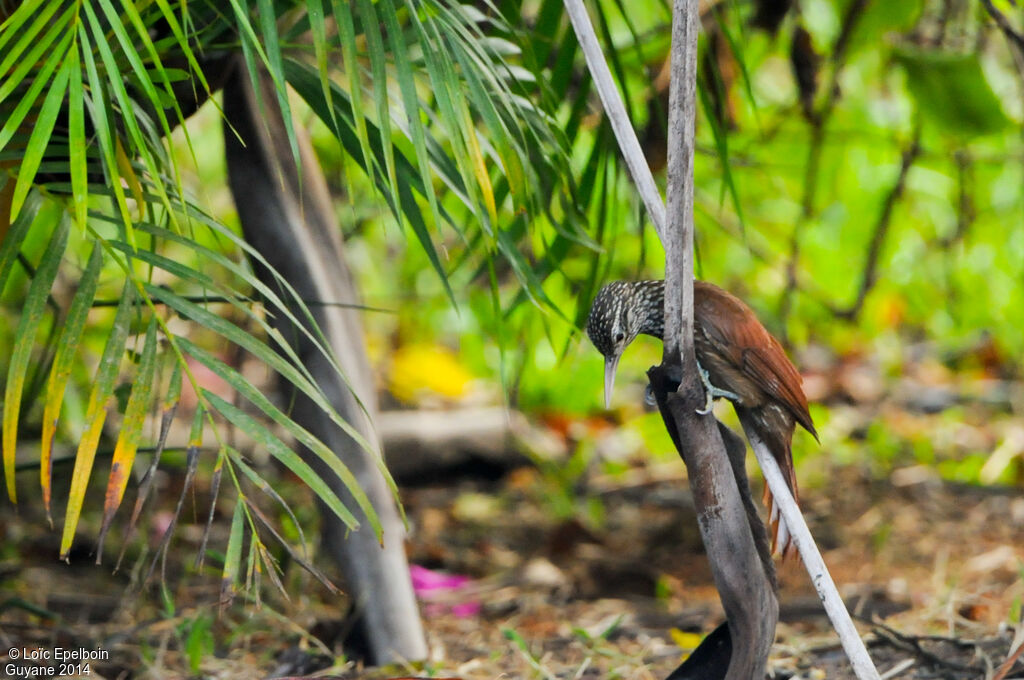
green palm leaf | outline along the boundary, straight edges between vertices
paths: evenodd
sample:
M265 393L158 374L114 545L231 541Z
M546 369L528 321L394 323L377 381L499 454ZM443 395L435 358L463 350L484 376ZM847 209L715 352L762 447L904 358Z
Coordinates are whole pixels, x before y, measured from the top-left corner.
M14 478L15 456L22 395L25 385L25 380L37 331L43 318L49 292L55 278L67 243L69 227L67 219L61 219L52 235L48 246L32 279L15 335L16 341L11 353L4 400L2 437L3 441L3 462L8 494L12 502L17 502Z
M115 390L115 383L127 340L134 304L133 288L129 283L124 289L94 380L85 417L86 426L77 450L68 499L60 550L60 555L63 560L70 550L81 512L87 486L92 470L99 441L107 414L107 403Z
M159 440L127 527L134 530L179 401L182 379L190 382L199 398L197 427L218 439L215 467L239 490L223 574L226 596L240 583L244 555L249 575L269 557L256 537L262 515L241 489L262 479L227 447L219 430L225 421L245 431L308 484L343 521L355 527L355 516L269 424L278 428L326 463L343 481L367 523L380 533L378 517L354 478L323 443L296 423L210 348L236 347L269 366L369 451L372 447L341 417L272 321L288 322L342 373L305 300L235 232L188 197L171 141L174 129L185 126L185 151L196 156L186 117L224 81L223 54L239 53L254 83L260 69L270 73L274 88L272 104L281 108L294 160L299 160L292 108L320 117L394 218L406 225L454 302L451 274L465 261L490 272L493 285L499 285L495 260L504 260L528 298L550 304L542 286L559 261L537 258L529 226L534 219L554 226L560 254L572 243L593 247L579 226L581 212L565 186L570 151L552 112L537 108L539 62L529 71L517 34L500 16L446 0L310 1L232 0L226 8L177 0L88 0L72 3L25 1L0 26L0 168L15 168L0 195L13 219L0 246L0 287L6 286L36 231L54 235L29 283L8 373L3 422L3 454L9 491L13 498L13 458L21 420L33 410L21 402L30 358L37 350L36 331L46 319L48 299L70 300L46 353L53 358L43 393L41 483L45 506L50 507L52 453L66 394L88 394L75 460L60 550L66 556L77 526L116 384L126 379L132 387L116 441L103 515L102 540L123 498L143 435L143 417L151 408L160 411ZM229 384L252 410L244 410L205 389L191 371L195 361ZM66 249L86 263L73 296L54 295ZM95 375L82 380L71 368L89 354L97 329L105 338ZM115 314L90 314L100 290L123 288ZM138 341L138 364L122 361L127 348ZM271 281L263 282L244 258L271 272ZM243 551L247 523L255 541ZM145 330L131 343L133 321ZM371 452L394 489L378 451ZM216 298L222 309L198 300Z
M79 354L80 343L90 309L96 293L103 258L101 246L95 245L88 263L79 280L78 288L65 318L52 365L46 392L41 437L40 476L44 504L51 527L50 509L52 481L52 457L55 437L66 388L72 373L73 365Z

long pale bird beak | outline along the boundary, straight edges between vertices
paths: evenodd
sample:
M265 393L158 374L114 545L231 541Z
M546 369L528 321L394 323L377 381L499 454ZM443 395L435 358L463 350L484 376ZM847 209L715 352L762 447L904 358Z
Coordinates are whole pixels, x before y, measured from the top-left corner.
M605 358L605 408L609 409L612 396L618 362L621 355L610 356Z

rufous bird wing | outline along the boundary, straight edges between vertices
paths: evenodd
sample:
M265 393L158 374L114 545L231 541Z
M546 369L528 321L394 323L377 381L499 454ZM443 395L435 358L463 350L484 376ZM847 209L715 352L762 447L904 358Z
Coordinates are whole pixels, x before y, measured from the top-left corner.
M726 291L705 282L698 282L701 290L696 304L705 306L705 312L699 314L700 324L709 341L753 382L770 397L782 403L798 422L817 438L802 386L802 378L779 343L764 327L746 304Z
M807 401L801 385L803 379L788 358L778 341L765 331L769 342L753 347L748 347L743 350L743 365L745 370L759 386L783 404L800 424L817 439L817 434L810 415Z

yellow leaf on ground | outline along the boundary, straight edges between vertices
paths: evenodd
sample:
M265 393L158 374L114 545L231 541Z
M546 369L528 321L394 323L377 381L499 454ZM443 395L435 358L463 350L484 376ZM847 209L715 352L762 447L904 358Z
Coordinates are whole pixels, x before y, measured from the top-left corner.
M692 651L698 647L705 636L703 633L685 632L677 628L672 628L669 633L672 640L676 645L686 652Z
M474 377L462 366L453 352L441 346L421 344L414 344L398 348L392 358L388 384L389 391L398 399L407 403L417 403L425 397L437 396L450 400L459 400L467 395Z

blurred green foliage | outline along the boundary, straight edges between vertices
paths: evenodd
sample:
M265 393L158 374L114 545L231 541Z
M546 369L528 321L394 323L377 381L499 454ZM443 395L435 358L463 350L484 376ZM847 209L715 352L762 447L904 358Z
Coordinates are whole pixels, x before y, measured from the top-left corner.
M1021 135L1022 79L1005 40L981 9L941 18L942 2L856 3L834 0L809 0L773 34L749 26L752 5L725 2L706 17L702 42L705 89L717 82L729 155L723 157L706 107L698 117L696 173L698 274L744 297L799 358L807 346L825 346L835 357L868 356L879 362L880 379L891 384L905 372L910 344L924 342L939 360L962 354L987 337L993 340L1008 376L1020 378L1018 357L1024 350L1024 148ZM555 309L525 304L507 273L502 274L501 315L495 313L491 291L477 270L458 267L461 246L454 237L445 245L458 307L451 307L422 253L397 236L394 224L368 210L359 181L340 163L331 168L347 198L339 210L368 304L393 309L395 314L367 314L371 332L396 342L432 340L456 348L471 372L501 381L510 403L529 412L552 411L580 416L600 410L602 360L578 332L594 286L613 278L662 276L661 247L645 222L629 180L613 158L588 175L592 137L608 135L592 96L584 130L575 141L574 170L591 181L596 194L587 217L604 247L595 270L592 252L582 247L564 258L543 286ZM630 2L628 16L611 0L602 4L605 34L613 45L617 74L652 163L658 163L667 94L657 78L667 58L669 17L663 2ZM946 477L975 481L989 451L940 451L925 431L909 440L879 419L852 445L830 435L828 410L817 407L814 417L825 426L826 450L839 461L868 462L877 472L912 463L932 464ZM640 339L624 357L616 400L626 421L654 452L671 450L657 420L639 410L644 370L661 359L659 343ZM798 25L810 34L816 86L806 115L792 66ZM810 438L796 438L797 461L821 451ZM534 240L550 239L559 225L537 220ZM875 270L860 306L856 301L872 256ZM982 377L969 361L950 368ZM710 43L725 30L734 38L712 49ZM737 205L725 184L726 168L736 187ZM901 164L918 146L901 184ZM956 408L941 416L947 421L964 415ZM999 480L1014 479L1009 468Z
M742 296L800 360L810 350L825 347L834 368L852 360L872 363L877 381L892 385L911 369L910 347L921 344L951 370L950 388L968 395L968 380L1021 378L1019 357L1024 351L1024 154L1024 78L1004 35L977 2L805 0L772 31L752 25L758 2L713 2L703 21L696 169L697 274ZM664 257L611 140L560 4L554 0L504 0L489 8L505 21L478 24L519 49L511 67L525 84L539 74L537 89L505 93L513 110L527 94L547 104L564 136L571 176L564 179L579 207L552 189L551 204L514 195L513 168L498 168L501 152L489 156L498 222L494 234L482 235L480 206L433 177L444 224L426 199L417 198L446 278L442 278L406 220L389 210L362 159L338 144L338 133L294 96L290 104L300 126L309 128L337 198L338 218L368 306L364 318L383 371L391 348L408 343L437 343L454 348L469 372L501 387L495 398L533 414L556 413L578 418L601 412L601 359L579 332L597 286L613 278L661 277ZM896 430L872 404L867 426L844 414L842 389L813 412L823 434L823 448L801 434L795 441L795 459L814 473L820 451L836 462L861 463L879 475L896 465L926 464L948 477L976 482L993 443L960 445L934 440L931 424L943 431L975 415L960 403L911 432ZM652 167L663 177L667 99L668 5L660 0L600 0L592 9L597 28ZM231 229L238 225L225 184L219 112L209 106L188 122L189 138L175 131L176 168L199 203ZM644 371L661 359L659 343L641 338L621 361L616 418L654 453L674 455L657 418L641 409ZM81 361L66 397L61 427L69 440L80 436L93 367ZM67 251L71 269L84 267L87 240L117 238L120 226L96 221L88 238L73 229ZM103 322L112 309L95 311L82 344L98 356L107 335ZM197 245L238 256L236 247L209 229L189 233ZM195 249L166 242L160 253L205 272ZM49 237L36 229L21 248L28 263L38 262ZM987 420L997 445L1012 414L1000 405ZM15 267L7 291L26 288L29 274ZM412 141L393 129L395 149L412 155ZM979 361L972 349L989 341L995 360ZM3 311L6 338L17 325L18 310ZM449 126L435 136L438 149L453 144ZM1019 480L1019 465L1001 470L998 481ZM208 329L197 345L226 345ZM97 298L116 299L120 285L106 285ZM524 156L549 151L521 139ZM380 106L392 94L368 85ZM296 26L286 36L297 43L304 28ZM547 169L563 170L560 158Z

